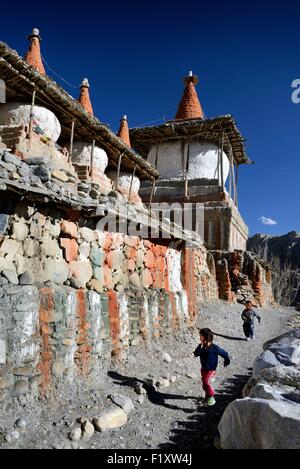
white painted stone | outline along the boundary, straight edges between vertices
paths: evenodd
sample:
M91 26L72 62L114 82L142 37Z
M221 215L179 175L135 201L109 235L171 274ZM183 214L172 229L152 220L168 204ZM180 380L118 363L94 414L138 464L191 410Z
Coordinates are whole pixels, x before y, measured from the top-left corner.
M41 245L41 249L42 255L51 257L55 258L56 257L58 253L60 248L59 247L57 240L51 238L50 236L46 235L43 237L43 241Z
M85 241L90 243L94 241L95 241L95 235L94 231L86 227L85 227L78 229L79 233L79 236Z
M80 141L75 141L73 145L72 162L79 165L90 165L92 148L92 144L88 142ZM104 173L105 170L108 164L108 158L106 152L98 146L95 146L94 149L93 163L95 167Z
M183 290L183 287L181 281L181 255L180 251L176 251L175 249L168 249L166 255L167 262L168 266L168 271L169 285L170 291L174 292L175 293Z
M2 365L6 363L6 345L4 340L0 339L0 364Z
M61 228L59 222L56 222L54 225L50 220L46 220L44 227L44 231L49 233L53 238L55 238L59 237Z
M26 258L18 254L15 257L15 261L16 271L18 276L24 273L26 269Z
M186 143L184 150L184 158L182 154L182 146L180 141L172 142L163 143L158 146L158 151L156 146L152 147L147 158L148 162L155 165L157 156L157 168L163 179L181 179L185 177L185 169L184 164L186 160L188 148ZM218 154L219 150L216 145L209 143L202 143L194 140L190 145L189 154L188 179L218 179ZM229 173L229 161L227 155L223 152L223 165L224 185L226 181Z
M26 239L24 242L24 252L25 256L29 257L29 258L37 256L39 252L40 247L40 243L36 240L30 239Z
M16 239L18 241L23 241L27 238L29 230L27 225L25 223L19 222L14 222L12 226L12 238Z
M79 247L79 259L82 261L88 261L89 255L90 255L90 251L91 247L89 243L85 242L83 242Z
M44 261L43 280L45 282L49 280L55 282L53 283L62 284L67 280L69 273L69 268L68 264L64 261L60 261L53 259L49 258Z
M29 125L31 105L15 102L0 104L0 125L14 126ZM39 126L45 133L45 134L56 142L60 136L61 130L60 124L54 113L46 108L39 106L34 106L33 111L33 115L35 120Z
M15 256L17 253L22 251L22 246L21 242L13 239L5 238L0 248L0 257L6 257L7 260L13 260Z

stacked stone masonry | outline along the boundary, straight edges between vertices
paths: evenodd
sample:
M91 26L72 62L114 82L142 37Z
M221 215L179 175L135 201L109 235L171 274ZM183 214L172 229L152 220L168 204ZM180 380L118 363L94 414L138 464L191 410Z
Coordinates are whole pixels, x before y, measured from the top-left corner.
M261 265L244 253L211 253L202 246L194 247L188 242L194 238L185 232L183 238L164 239L160 237L154 240L98 229L98 223L107 208L117 207L131 220L148 213L144 206L130 203L119 192L101 193L101 186L81 182L66 171L50 169L42 158L24 161L4 149L1 154L0 166L0 400L3 404L10 398L25 400L48 394L61 384L66 385L83 380L86 384L93 383L109 365L111 359L123 361L132 346L149 346L161 336L195 324L201 303L221 298L231 301L239 298L233 294L235 277L244 279L243 288L249 287L261 304L269 299L269 287L265 281L266 273Z

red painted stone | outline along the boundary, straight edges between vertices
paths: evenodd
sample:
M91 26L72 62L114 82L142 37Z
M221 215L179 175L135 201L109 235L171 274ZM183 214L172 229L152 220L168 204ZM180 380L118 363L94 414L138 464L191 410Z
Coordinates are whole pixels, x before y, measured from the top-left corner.
M66 235L70 236L72 238L78 239L78 232L77 225L73 222L68 221L64 220L61 224L61 232Z
M146 253L144 259L144 263L147 268L152 269L154 268L156 263L155 262L155 257L152 251L149 248Z
M65 260L66 258L67 262L71 262L77 259L78 251L78 245L75 239L63 238L60 239L60 244L61 246L64 250Z

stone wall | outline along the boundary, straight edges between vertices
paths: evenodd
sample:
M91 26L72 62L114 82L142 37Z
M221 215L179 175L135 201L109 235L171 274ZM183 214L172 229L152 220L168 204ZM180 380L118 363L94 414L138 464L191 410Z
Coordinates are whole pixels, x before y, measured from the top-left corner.
M86 383L91 382L107 367L112 357L116 360L123 360L132 346L144 344L148 346L162 335L193 325L197 317L199 302L216 299L218 294L213 263L204 248L192 249L185 247L179 242L164 240L164 244L118 233L108 233L97 229L97 219L82 216L80 212L64 210L43 205L26 203L6 192L11 198L5 210L2 198L0 249L0 401L6 401L8 397L26 400L41 394L47 394L59 384L73 383L75 378L84 379Z
M271 279L270 272L254 254L250 252L235 250L234 252L216 251L212 252L216 265L216 274L218 285L220 298L227 301L237 301L243 304L246 300L250 300L255 304L261 307L269 303L274 302L272 291Z

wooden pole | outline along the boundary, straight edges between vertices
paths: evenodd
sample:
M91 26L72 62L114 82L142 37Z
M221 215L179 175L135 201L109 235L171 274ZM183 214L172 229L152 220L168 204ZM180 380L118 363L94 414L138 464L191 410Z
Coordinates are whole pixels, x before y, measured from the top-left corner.
M188 198L189 198L188 178L189 163L190 149L190 143L188 142L187 154L185 168L185 197Z
M124 153L120 153L118 163L117 175L116 182L116 190L118 190L119 182L120 172L121 166L121 162L123 154Z
M72 120L71 130L70 143L69 159L69 163L72 160L73 150L74 131L75 126L75 122L76 121Z
M134 165L133 173L132 174L131 179L129 192L129 196L128 199L130 203L132 188L133 184L133 180L135 173L136 169L136 165Z
M152 185L150 197L149 204L149 208L151 207L152 201L154 194L156 181L154 180Z
M91 153L90 164L90 175L92 182L93 180L93 173L94 157L95 142L95 138L92 143Z
M157 143L156 147L156 151L155 162L155 166L157 169L158 161L158 147L159 147Z
M223 189L224 187L224 182L223 165L223 159L224 141L224 131L222 131L221 142L221 147L220 162L221 180L221 185Z
M34 90L32 95L32 99L30 111L30 118L29 122L28 135L30 139L31 137L33 125L33 112L35 103L36 91Z
M239 167L240 166L236 165L236 177L235 181L236 189L236 197L235 204L238 209L238 181L239 171Z

